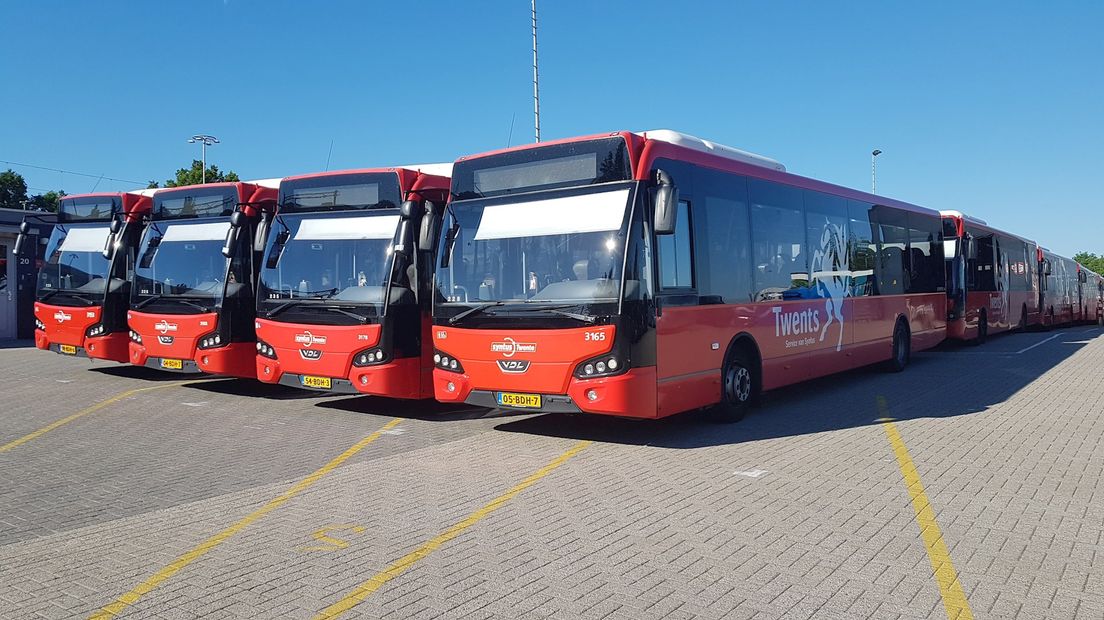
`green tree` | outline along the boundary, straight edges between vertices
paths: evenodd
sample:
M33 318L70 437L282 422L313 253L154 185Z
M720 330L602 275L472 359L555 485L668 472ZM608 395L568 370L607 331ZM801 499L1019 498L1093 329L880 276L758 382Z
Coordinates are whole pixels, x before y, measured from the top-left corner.
M1094 253L1084 252L1080 252L1074 256L1074 260L1098 274L1104 274L1104 255L1098 255Z
M178 169L175 178L166 180L164 187L175 187L202 184L204 177L201 160L193 160L191 167ZM206 183L223 182L235 182L241 180L234 171L221 172L216 165L209 165L206 171L205 178ZM151 181L150 188L157 187L156 182Z
M66 192L62 190L52 190L42 194L35 195L30 197L28 206L33 209L52 212L57 212L61 198L66 197Z
M27 193L27 186L25 180L20 174L10 169L0 173L0 208L23 209L26 201L28 200Z

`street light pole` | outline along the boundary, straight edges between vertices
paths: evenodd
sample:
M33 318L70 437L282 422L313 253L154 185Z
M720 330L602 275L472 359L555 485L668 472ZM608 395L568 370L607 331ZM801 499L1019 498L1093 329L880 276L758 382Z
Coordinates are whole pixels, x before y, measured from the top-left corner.
M539 93L538 57L537 48L537 23L536 0L531 0L531 16L533 45L532 49L533 55L533 82L535 125L535 142L540 143L540 116Z
M206 160L206 148L211 145L220 143L219 139L213 136L202 134L198 134L191 137L188 141L188 143L201 143L201 184L205 184Z
M882 150L876 149L871 152L872 158L872 193L876 193L876 157L882 153Z

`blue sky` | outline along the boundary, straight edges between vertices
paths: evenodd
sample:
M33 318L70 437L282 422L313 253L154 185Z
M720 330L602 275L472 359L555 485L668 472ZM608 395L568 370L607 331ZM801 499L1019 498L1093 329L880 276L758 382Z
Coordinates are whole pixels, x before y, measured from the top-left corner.
M796 173L858 188L870 187L870 150L879 147L878 192L929 207L960 209L1069 255L1081 249L1104 253L1104 207L1099 192L1104 172L1104 4L1097 2L586 2L540 0L542 127L544 139L623 129L671 128L774 157ZM532 141L531 61L528 0L485 2L322 2L199 0L188 2L28 2L7 4L0 51L5 73L0 92L0 159L142 181L163 180L199 153L185 138L207 132L223 140L209 151L209 161L254 179L322 170L332 141L331 169L435 161ZM90 191L97 180L15 166L35 192L58 187L72 193ZM130 184L103 180L97 189L129 189Z

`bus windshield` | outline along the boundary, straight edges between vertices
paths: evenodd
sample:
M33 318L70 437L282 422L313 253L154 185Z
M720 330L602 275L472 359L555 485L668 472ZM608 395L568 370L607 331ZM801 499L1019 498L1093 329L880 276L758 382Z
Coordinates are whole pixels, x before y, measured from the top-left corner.
M439 303L472 305L489 302L584 303L615 301L620 297L622 270L625 255L627 214L632 192L631 184L620 183L572 190L565 190L490 200L472 200L452 202L444 225L446 241L440 245L441 257L435 278Z
M56 224L47 245L45 266L39 271L38 294L40 299L58 294L83 300L89 306L89 296L103 295L111 263L101 255L111 230L106 224L63 225Z
M216 220L181 220L152 222L147 229L138 254L132 302L137 306L162 298L188 298L216 304L222 299L226 283L246 283L248 279L240 260L228 261L221 252L230 224L228 217Z
M305 302L301 306L324 302L340 305L366 306L376 312L383 301L392 264L393 243L401 220L396 209L387 209L373 212L316 213L292 214L277 217L273 225L260 275L259 311L263 314L272 313L277 308L289 307L288 302ZM404 281L396 281L392 293L393 299L409 289Z

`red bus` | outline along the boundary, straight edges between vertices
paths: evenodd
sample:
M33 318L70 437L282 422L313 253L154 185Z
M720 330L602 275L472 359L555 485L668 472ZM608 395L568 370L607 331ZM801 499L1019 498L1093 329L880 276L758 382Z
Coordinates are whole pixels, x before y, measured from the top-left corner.
M257 302L256 376L262 381L315 390L415 399L432 397L432 348L429 340L432 251L448 191L450 164L329 172L285 178L280 182L279 206L261 266Z
M1042 326L1049 327L1069 324L1088 318L1087 313L1082 312L1081 299L1083 292L1079 264L1072 260L1053 253L1042 247L1039 252L1041 283L1040 306L1042 310Z
M1040 323L1040 284L1037 245L1033 242L988 226L985 222L965 215L957 211L941 211L944 222L945 257L947 261L948 311L948 338L982 344L989 334L1025 328Z
M1104 294L1104 281L1099 275L1078 262L1078 295L1079 307L1077 315L1080 321L1087 322L1094 322L1101 324L1102 305Z
M141 235L144 216L149 212L151 204L150 191L128 193L103 193L66 196L60 201L56 223L47 245L44 264L39 271L35 306L35 347L68 355L128 362L128 342L126 316L130 293L127 272Z
M228 258L222 251L233 228L245 231L248 239L263 237L275 205L277 181L215 183L163 189L154 194L151 216L134 263L131 304L127 316L130 329L130 363L179 373L210 373L255 378L254 284L257 272L256 243L238 243Z
M791 174L775 161L669 130L640 133L620 132L525 146L461 159L454 163L451 194L438 253L434 310L435 396L442 401L550 412L582 412L653 419L708 406L721 421L739 419L759 392L877 362L902 371L914 350L933 347L946 337L947 300L941 217L936 211Z

